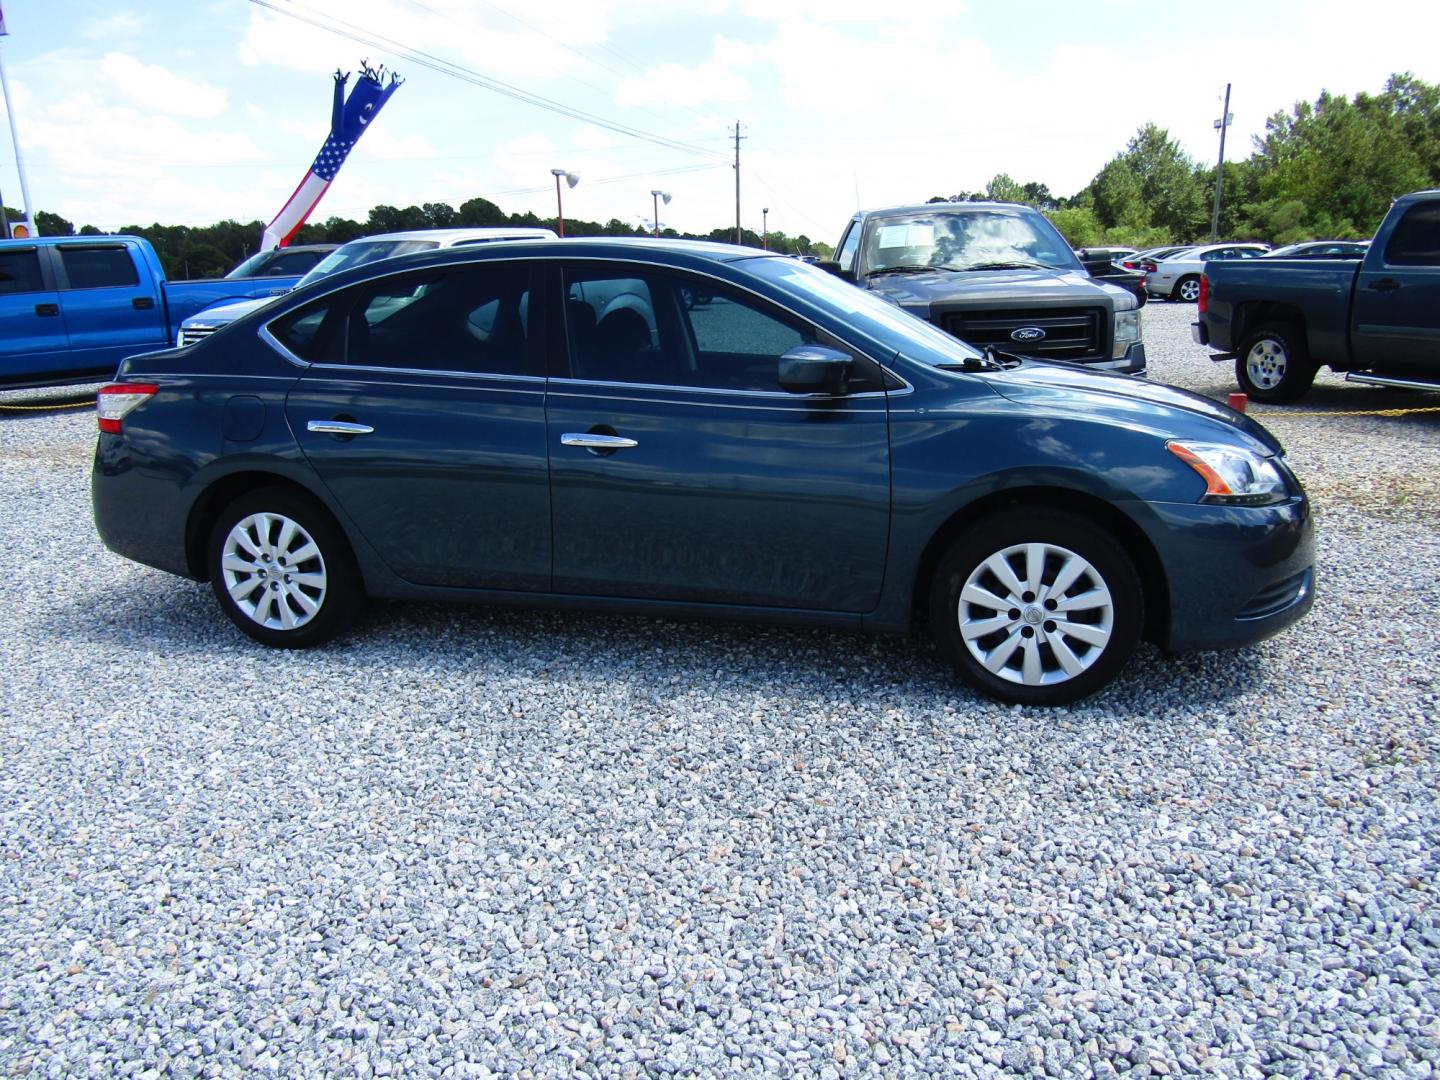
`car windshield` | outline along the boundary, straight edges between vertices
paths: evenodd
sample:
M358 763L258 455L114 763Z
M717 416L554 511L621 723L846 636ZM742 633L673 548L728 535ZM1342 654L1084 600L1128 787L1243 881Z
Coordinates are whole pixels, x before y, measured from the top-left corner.
M439 247L436 241L411 239L348 243L334 251L316 265L301 278L296 287L300 288L322 278L375 261Z
M798 298L817 305L864 334L911 358L939 367L964 365L983 356L971 346L919 318L910 315L872 292L859 288L815 266L787 258L771 257L747 261L747 267Z
M1078 269L1075 256L1060 234L1039 214L1021 209L978 210L917 212L875 219L867 234L864 265L869 272L904 267L933 267L954 270L1004 268L1017 265Z

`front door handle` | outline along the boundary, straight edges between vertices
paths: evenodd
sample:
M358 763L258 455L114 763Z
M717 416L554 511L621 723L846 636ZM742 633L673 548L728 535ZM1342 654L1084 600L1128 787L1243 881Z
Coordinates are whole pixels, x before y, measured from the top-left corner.
M353 436L373 433L374 427L354 422L338 420L309 420L306 427L309 432L353 437Z
M637 447L638 441L621 436L592 433L566 433L561 436L561 445L586 448L595 451L610 451Z
M48 317L58 316L60 312L58 304L52 303L38 303L34 305L34 311L37 316Z
M155 303L153 298L147 296L137 297L132 299L132 308L139 310L150 310L154 308Z
M1401 288L1401 283L1395 279L1389 278L1372 281L1369 286L1372 290L1384 292L1395 290Z

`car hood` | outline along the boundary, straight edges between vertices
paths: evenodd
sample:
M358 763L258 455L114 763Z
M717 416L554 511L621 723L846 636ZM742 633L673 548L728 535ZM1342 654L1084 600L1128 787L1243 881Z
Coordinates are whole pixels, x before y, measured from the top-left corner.
M888 300L904 307L963 300L965 304L1011 306L1048 302L1075 304L1079 291L1091 293L1096 302L1111 294L1109 290L1078 270L1023 270L939 272L886 274L869 279L868 288Z
M233 322L272 301L275 297L237 300L214 305L204 309L182 321L182 326L220 326Z
M1284 454L1283 446L1267 429L1246 415L1202 395L1137 377L1093 371L1078 365L1025 359L1019 366L1002 372L985 373L983 377L994 391L1013 401L1084 411L1091 414L1107 414L1122 421L1171 431L1176 412L1218 426L1269 453Z

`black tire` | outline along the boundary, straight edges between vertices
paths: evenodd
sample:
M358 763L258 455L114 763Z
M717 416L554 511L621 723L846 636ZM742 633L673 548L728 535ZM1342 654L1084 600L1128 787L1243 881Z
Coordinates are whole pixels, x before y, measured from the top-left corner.
M941 559L932 582L929 614L931 633L939 649L968 684L989 697L1033 707L1069 704L1101 689L1116 677L1135 649L1144 621L1144 592L1132 561L1113 535L1085 517L1067 511L1022 507L1001 511L976 523L959 536ZM1020 573L1015 575L1022 590L1017 596L989 569L998 555L1008 566L1026 568L1026 545L1040 545L1040 592L1030 593ZM961 597L969 582L999 600L1019 601L1007 609ZM1079 577L1066 585L1058 579L1070 560L1074 556L1084 565ZM1087 594L1068 619L1050 619L1059 605L1078 600ZM986 621L999 623L991 632L975 633ZM971 641L967 642L961 620L970 623ZM993 671L982 662L982 655L999 664ZM1046 595L1051 585L1064 585L1055 596ZM1025 664L1032 655L1036 666L1027 674ZM992 609L996 613L987 620L977 617ZM1097 604L1097 594L1109 599Z
M1197 301L1199 296L1200 280L1198 275L1187 275L1178 280L1172 290L1171 297L1172 301L1179 302L1193 303Z
M363 584L346 538L328 513L307 495L286 487L268 487L241 495L222 511L212 529L207 548L207 566L213 590L221 609L244 633L268 646L298 649L321 644L343 629L364 606Z
M1260 403L1273 404L1292 402L1303 396L1313 383L1317 370L1309 355L1303 332L1292 324L1268 324L1255 329L1242 340L1237 350L1235 365L1237 383L1250 398Z

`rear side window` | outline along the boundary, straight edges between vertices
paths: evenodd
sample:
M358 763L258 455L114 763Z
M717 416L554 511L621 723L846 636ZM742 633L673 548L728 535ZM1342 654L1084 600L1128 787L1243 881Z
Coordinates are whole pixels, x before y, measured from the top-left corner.
M86 289L135 286L140 281L129 251L123 247L62 247L58 248L70 289Z
M0 252L0 295L42 291L43 287L37 250L9 250Z
M263 276L279 276L302 275L314 266L323 256L322 252L309 251L282 254L273 259L263 270Z
M1405 214L1388 241L1385 252L1385 262L1394 265L1440 266L1440 199L1412 206Z

